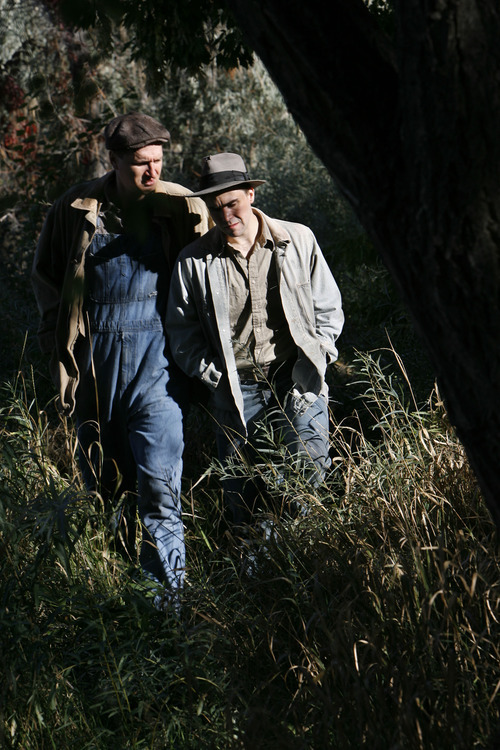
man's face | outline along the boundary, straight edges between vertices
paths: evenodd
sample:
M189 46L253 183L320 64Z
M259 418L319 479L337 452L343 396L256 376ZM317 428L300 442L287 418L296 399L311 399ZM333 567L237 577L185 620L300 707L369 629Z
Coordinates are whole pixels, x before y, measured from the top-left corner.
M163 158L163 147L158 144L152 144L134 151L128 151L120 154L111 153L110 158L115 171L118 194L122 199L139 200L149 194L155 192L161 173Z
M229 237L240 238L246 238L253 241L254 237L250 237L250 233L254 233L255 217L252 210L252 204L254 201L254 188L247 189L238 189L211 196L206 199L206 203L214 222L225 235Z

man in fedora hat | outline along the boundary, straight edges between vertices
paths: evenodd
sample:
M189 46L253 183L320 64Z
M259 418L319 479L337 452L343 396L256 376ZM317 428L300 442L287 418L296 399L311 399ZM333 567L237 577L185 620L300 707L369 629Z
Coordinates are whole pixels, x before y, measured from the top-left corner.
M254 465L259 462L259 450L267 450L261 436L274 432L285 449L285 461L303 472L313 484L321 480L329 464L329 453L326 366L337 358L336 340L343 326L343 315L338 287L311 230L303 225L272 219L254 207L255 189L265 181L250 179L241 155L221 153L204 158L199 189L194 195L204 198L216 227L182 251L173 272L167 314L167 328L173 356L186 374L198 377L211 390L219 458L227 464L237 465L239 456ZM250 523L255 509L256 489L228 472L224 484L225 501L233 522L238 525Z
M204 201L186 194L185 187L160 180L164 145L170 138L165 126L146 114L133 112L115 117L103 131L113 170L99 178L73 187L54 203L46 218L36 250L32 279L42 319L38 331L41 349L51 355L50 370L58 389L61 410L68 415L76 414L80 464L88 491L97 491L116 508L119 498L137 489L138 507L143 529L140 563L147 573L165 585L168 599L182 587L185 559L180 500L183 444L181 397L185 379L173 363L166 342L164 320L171 269L180 250L209 229L209 218ZM134 550L135 528L132 520L133 531L119 525L127 550Z

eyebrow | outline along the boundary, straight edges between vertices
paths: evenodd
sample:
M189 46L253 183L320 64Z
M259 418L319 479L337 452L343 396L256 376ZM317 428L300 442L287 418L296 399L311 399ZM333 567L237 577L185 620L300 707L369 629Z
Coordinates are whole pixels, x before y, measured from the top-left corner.
M221 205L216 205L211 203L207 203L209 210L219 210L225 207L237 202L239 198L234 198L227 202L228 203L224 203Z
M146 158L142 158L136 159L134 156L134 159L132 163L135 164L147 163L151 161L160 161L163 159L163 155L159 157L155 157L151 159Z

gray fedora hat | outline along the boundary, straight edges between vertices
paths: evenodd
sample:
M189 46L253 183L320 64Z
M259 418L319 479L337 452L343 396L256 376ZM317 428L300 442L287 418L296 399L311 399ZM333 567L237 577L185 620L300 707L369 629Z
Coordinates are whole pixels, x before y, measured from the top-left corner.
M203 161L202 169L200 179L199 190L193 193L194 196L203 196L212 193L216 193L227 191L239 187L255 187L265 183L265 180L253 180L249 178L245 163L240 155L232 153L225 152L205 157Z

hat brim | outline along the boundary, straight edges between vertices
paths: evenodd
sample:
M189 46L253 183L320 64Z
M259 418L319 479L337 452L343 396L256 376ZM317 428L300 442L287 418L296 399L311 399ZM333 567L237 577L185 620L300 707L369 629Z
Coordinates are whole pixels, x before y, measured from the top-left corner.
M190 193L188 197L203 197L210 194L226 192L239 187L256 187L265 183L265 180L239 180L212 186L208 188L191 193Z

